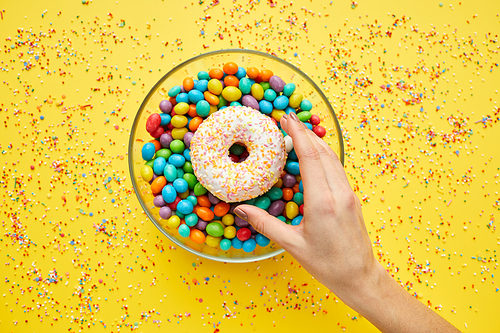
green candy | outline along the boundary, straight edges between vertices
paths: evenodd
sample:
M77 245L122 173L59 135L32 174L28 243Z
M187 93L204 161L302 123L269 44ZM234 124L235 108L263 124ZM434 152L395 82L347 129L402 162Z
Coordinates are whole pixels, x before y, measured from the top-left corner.
M183 166L183 170L187 173L192 173L190 174L194 173L194 168L193 170L192 163L190 161L186 161L184 165Z
M252 87L251 81L247 78L242 78L239 82L239 88L242 93L243 94L245 95L250 94L251 90L251 85Z
M270 88L270 86L269 82L261 82L260 84L264 91L265 91Z
M250 199L244 202L246 204L250 205L254 205L257 199L258 198L254 198Z
M295 89L296 88L294 83L289 83L284 86L283 92L285 96L289 97L294 93Z
M287 222L285 217L281 215L276 217L283 222L288 223L286 224L291 224L291 222Z
M263 197L259 197L255 202L255 206L264 210L266 210L270 207L271 203L271 199L267 196L261 196Z
M195 175L191 173L185 173L182 178L183 178L188 184L189 189L194 189L198 181Z
M312 115L311 112L307 111L303 111L299 113L298 112L297 116L302 122L306 122L310 119Z
M191 195L187 197L186 200L190 201L193 205L194 207L197 203L197 198L194 196Z
M185 174L183 170L180 168L176 168L176 172L177 178L183 178L184 174Z
M281 199L283 195L283 193L281 189L276 187L272 187L265 195L269 197L272 201L275 201Z
M195 213L191 213L185 217L185 223L189 226L191 227L196 225L198 222L198 217Z
M154 164L154 158L151 160L146 162L145 165L149 166L149 167L153 168Z
M293 197L293 201L298 205L299 205L299 206L303 204L304 202L303 194L299 192L298 192L296 193L295 193Z
M218 110L219 109L224 106L227 106L227 100L221 95L218 96L219 100L219 104L217 106Z
M165 148L158 150L156 153L156 157L162 157L166 159L168 162L168 158L172 155L172 151L170 149Z
M168 182L173 182L176 178L177 180L177 170L175 166L171 164L167 164L165 167L163 172L165 177Z
M176 139L177 140L173 140L170 145L170 148L173 153L182 154L185 148L185 145L183 141Z
M211 222L213 223L209 223L206 227L206 232L210 235L214 237L221 237L224 233L224 227L220 224L216 222Z
M208 191L201 185L202 184L198 182L194 187L193 191L196 196L200 196L206 193Z

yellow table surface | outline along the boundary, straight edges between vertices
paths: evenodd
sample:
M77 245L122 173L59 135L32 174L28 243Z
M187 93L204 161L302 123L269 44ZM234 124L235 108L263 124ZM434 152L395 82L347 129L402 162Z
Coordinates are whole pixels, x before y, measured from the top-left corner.
M2 225L0 237L1 279L0 332L113 332L134 330L141 332L275 332L312 330L362 332L378 331L300 267L289 254L256 263L226 264L204 260L172 245L144 215L132 189L127 162L129 132L140 103L155 82L177 64L205 51L239 47L269 52L296 65L310 75L329 97L344 130L346 167L351 183L362 200L365 218L377 258L405 288L464 332L498 332L500 326L498 276L500 148L499 114L500 60L500 2L496 1L311 1L171 1L51 1L3 0L0 5L0 164L2 168L0 209Z

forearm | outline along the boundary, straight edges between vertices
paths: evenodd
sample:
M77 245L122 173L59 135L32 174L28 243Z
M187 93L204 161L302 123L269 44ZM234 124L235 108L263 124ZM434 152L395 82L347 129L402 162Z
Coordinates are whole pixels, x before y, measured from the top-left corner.
M379 265L378 271L366 285L360 288L359 295L352 299L348 300L347 304L367 319L384 333L389 332L404 332L408 333L419 332L459 332L456 328L419 301L398 285L396 281Z

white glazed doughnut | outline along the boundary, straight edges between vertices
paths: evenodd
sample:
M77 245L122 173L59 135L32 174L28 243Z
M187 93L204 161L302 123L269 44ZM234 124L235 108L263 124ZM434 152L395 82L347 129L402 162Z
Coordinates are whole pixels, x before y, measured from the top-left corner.
M258 111L251 108L237 106L224 108L214 113L204 120L195 133L191 141L191 162L196 176L201 184L215 196L226 202L239 202L256 197L267 191L278 181L284 168L287 156L284 137L279 129L271 119ZM229 156L229 149L235 142L246 146L249 155L243 162L233 163Z

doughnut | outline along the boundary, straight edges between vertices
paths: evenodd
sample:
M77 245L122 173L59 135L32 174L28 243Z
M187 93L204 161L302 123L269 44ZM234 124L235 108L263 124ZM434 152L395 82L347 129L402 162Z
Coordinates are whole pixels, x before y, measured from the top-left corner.
M191 162L196 176L201 184L216 197L226 202L240 202L254 198L268 191L278 180L283 172L287 157L287 153L284 136L276 125L271 119L255 109L243 106L230 106L212 114L200 125L191 140ZM229 148L236 143L245 146L249 155L243 162L235 163L229 158Z

